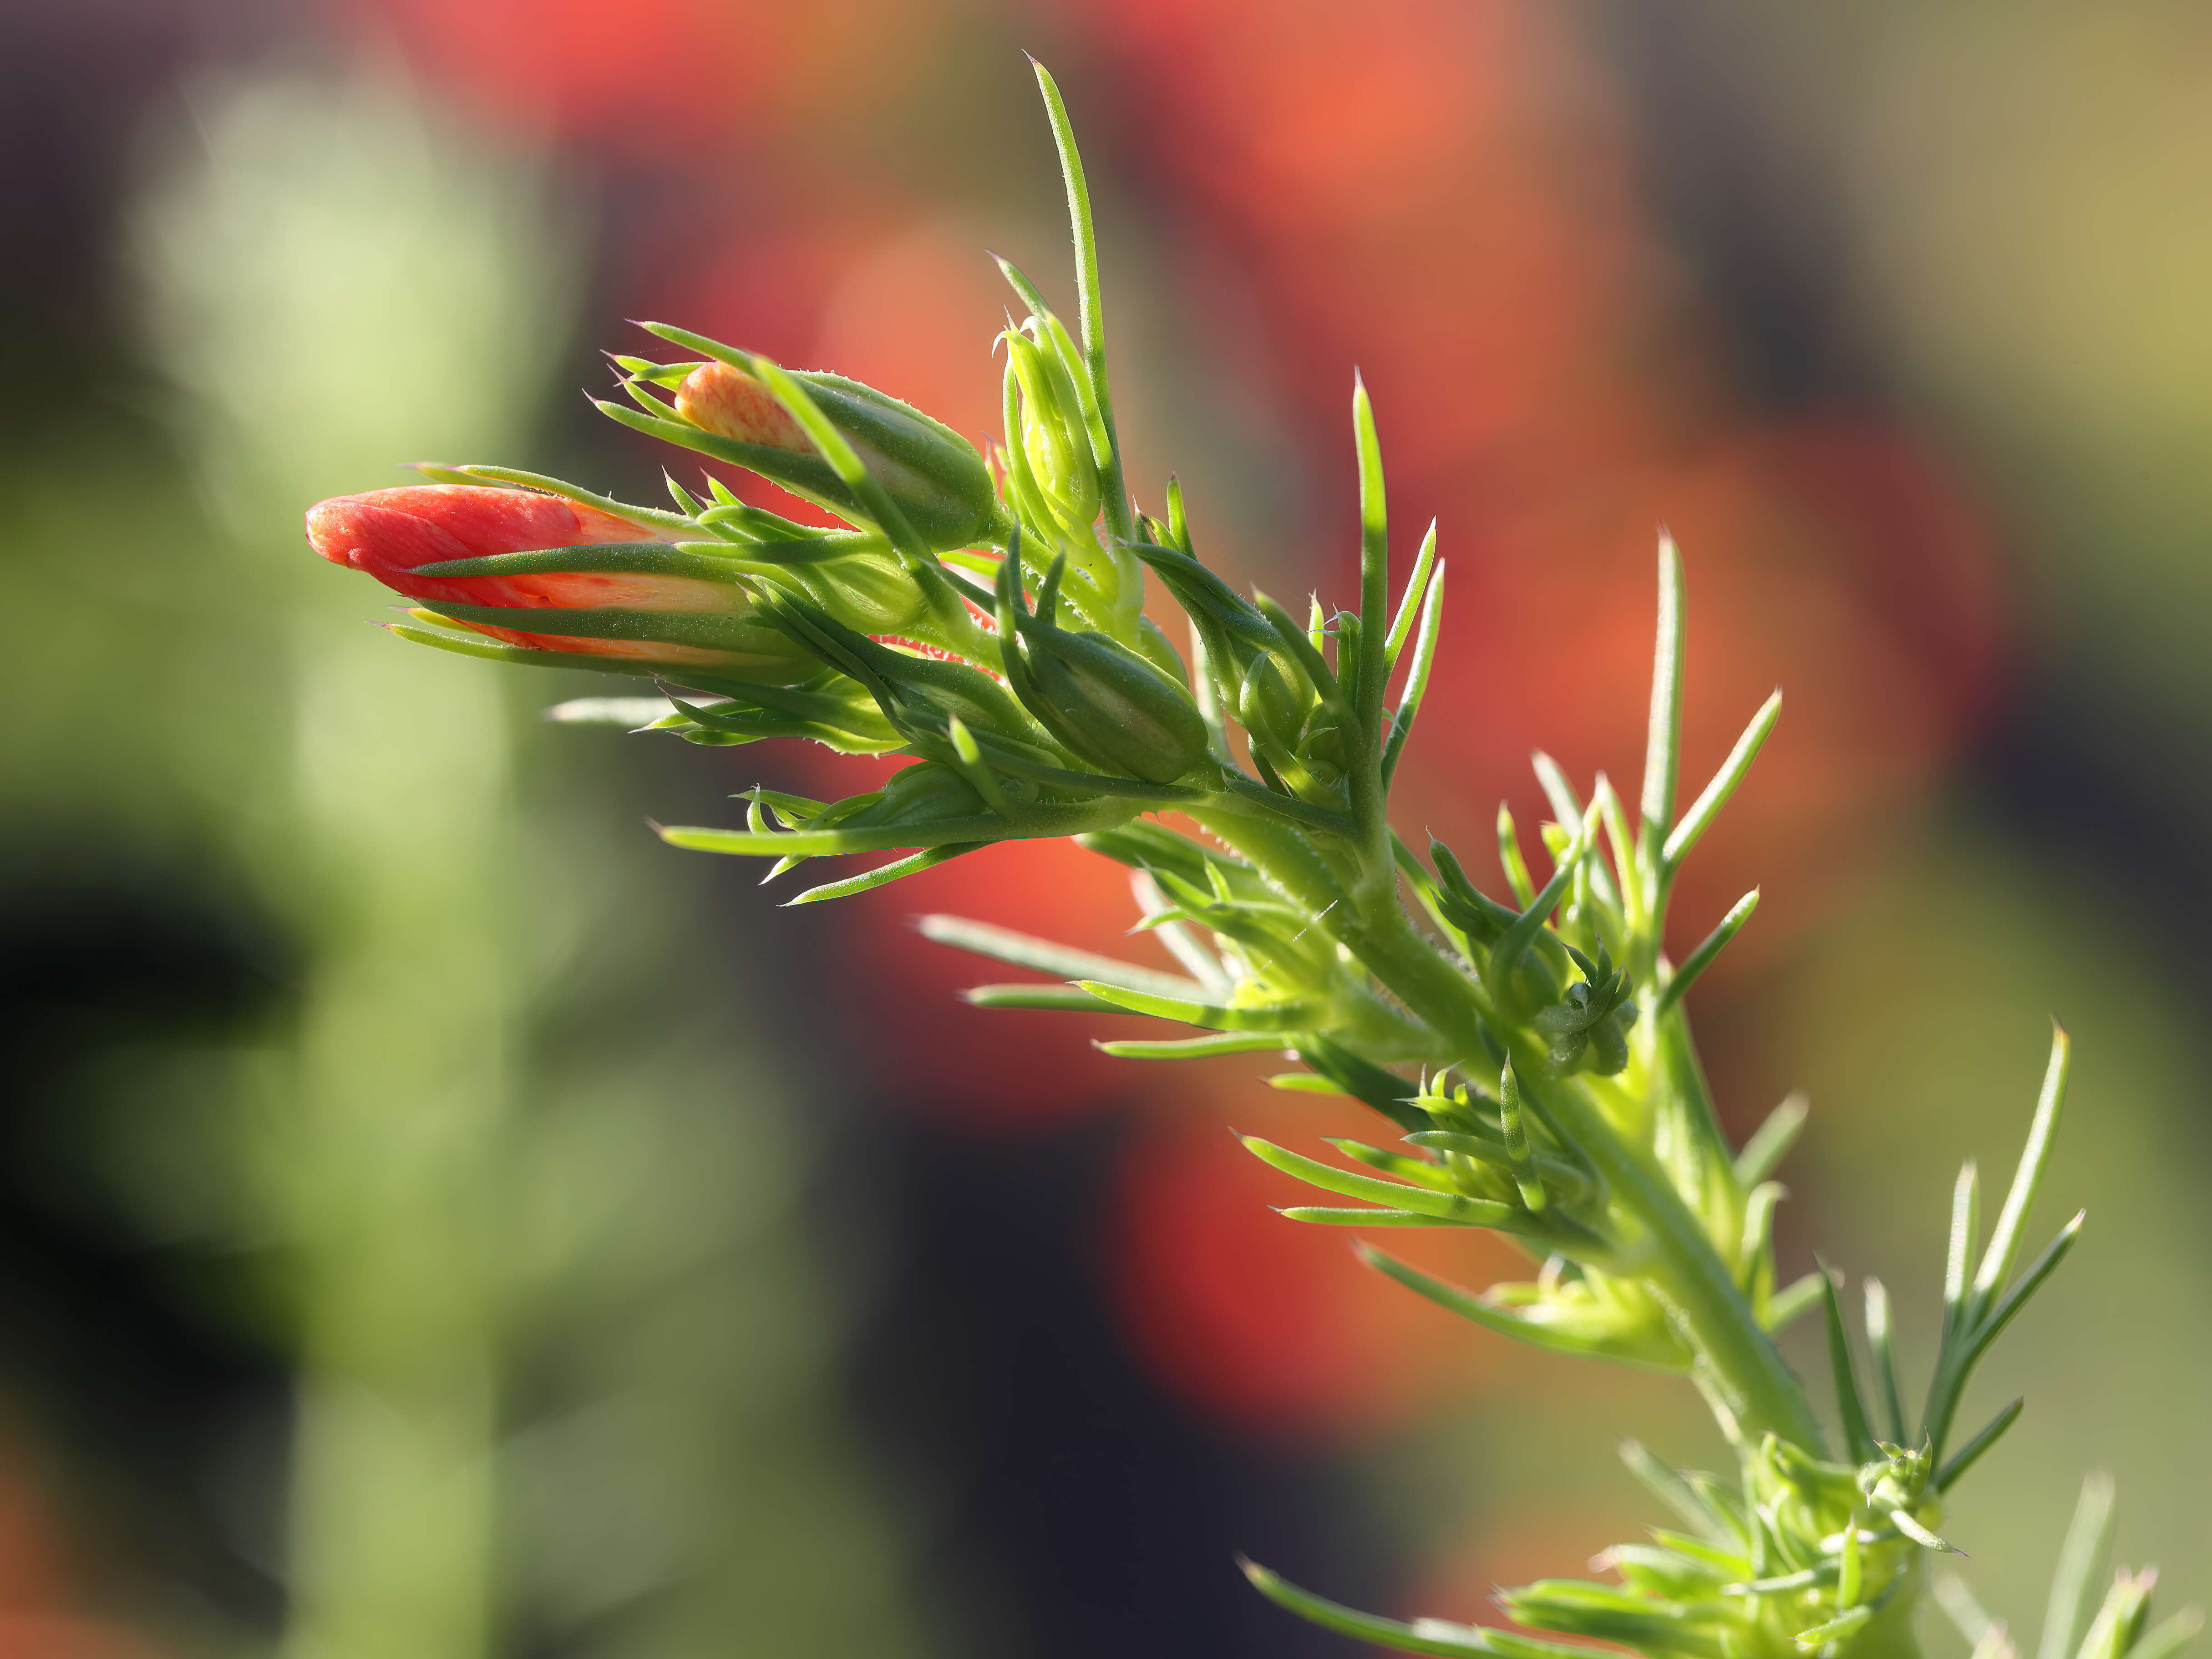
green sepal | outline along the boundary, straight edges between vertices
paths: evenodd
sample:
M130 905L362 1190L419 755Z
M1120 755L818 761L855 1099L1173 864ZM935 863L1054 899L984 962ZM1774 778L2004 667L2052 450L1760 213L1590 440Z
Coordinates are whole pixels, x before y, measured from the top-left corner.
M675 644L769 658L782 653L798 661L781 632L746 617L609 608L515 607L469 605L440 601L438 611L456 620L555 636Z
M404 623L376 623L402 640L454 653L506 663L607 673L650 678L669 672L667 665L635 659L614 658L519 647L480 637L467 637ZM437 613L420 612L424 617L434 617Z
M848 442L867 447L906 475L878 479L911 527L933 547L965 548L988 538L1000 524L995 489L981 453L962 435L916 408L857 381L827 373L780 370L804 387L805 397ZM698 439L708 439L754 456L721 455L781 483L779 470L786 470L834 498L820 504L867 513L865 499L825 459L714 437L682 422L670 421ZM716 360L773 387L769 360L672 325L648 322L640 325L651 332ZM706 445L676 436L671 440L710 454L718 453Z
M516 469L480 465L434 468L429 464L418 464L417 470L446 481L465 484L510 486L554 495L589 506L614 515L680 534L690 530L694 523L689 517L659 509L633 506L550 477Z
M658 539L626 543L592 544L438 562L417 566L412 574L440 580L575 573L583 574L614 573L663 575L736 586L737 580L729 559L684 548Z

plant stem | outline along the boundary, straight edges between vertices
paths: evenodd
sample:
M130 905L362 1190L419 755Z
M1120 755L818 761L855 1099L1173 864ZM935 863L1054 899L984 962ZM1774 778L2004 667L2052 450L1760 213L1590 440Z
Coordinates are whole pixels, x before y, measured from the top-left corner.
M1708 1392L1731 1437L1745 1443L1770 1431L1816 1456L1825 1454L1823 1437L1805 1395L1682 1196L1638 1150L1626 1141L1587 1091L1571 1084L1547 1091L1547 1106L1601 1171L1622 1211L1644 1231L1653 1252L1647 1276L1679 1312L1707 1373ZM1287 827L1210 812L1198 815L1206 830L1255 863L1264 878L1311 914L1460 1055L1486 1064L1479 988L1419 933L1392 894L1383 903L1364 905L1339 882L1304 836ZM1515 1060L1524 1079L1545 1075L1546 1051L1532 1035L1518 1035Z

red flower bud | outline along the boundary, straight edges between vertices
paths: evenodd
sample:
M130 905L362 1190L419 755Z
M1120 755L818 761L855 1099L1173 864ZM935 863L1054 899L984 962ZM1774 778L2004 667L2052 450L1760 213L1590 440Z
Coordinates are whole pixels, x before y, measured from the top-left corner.
M732 649L647 638L612 638L522 631L479 620L461 624L497 640L527 648L694 665L755 681L801 679L816 667L766 624L746 625L752 603L735 584L645 570L569 571L461 577L418 576L420 566L509 553L613 544L665 543L653 530L586 505L532 492L489 487L423 485L387 489L324 501L306 514L307 538L325 559L365 572L401 594L439 606L477 606L642 613L721 619L744 626Z

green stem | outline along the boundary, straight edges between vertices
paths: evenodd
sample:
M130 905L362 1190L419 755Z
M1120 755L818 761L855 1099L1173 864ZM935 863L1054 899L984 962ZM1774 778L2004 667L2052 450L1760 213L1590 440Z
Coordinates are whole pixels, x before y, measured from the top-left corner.
M1707 1373L1708 1391L1732 1437L1747 1443L1770 1431L1817 1456L1824 1452L1823 1437L1807 1397L1692 1211L1661 1171L1620 1135L1588 1091L1571 1084L1547 1091L1545 1104L1609 1182L1615 1203L1645 1231L1652 1252L1646 1275L1679 1312ZM1270 884L1314 916L1461 1055L1486 1057L1480 988L1424 938L1395 900L1376 907L1358 904L1304 836L1286 828L1208 812L1196 815L1208 832L1253 861ZM1545 1050L1532 1035L1516 1035L1516 1066L1526 1079L1545 1073Z

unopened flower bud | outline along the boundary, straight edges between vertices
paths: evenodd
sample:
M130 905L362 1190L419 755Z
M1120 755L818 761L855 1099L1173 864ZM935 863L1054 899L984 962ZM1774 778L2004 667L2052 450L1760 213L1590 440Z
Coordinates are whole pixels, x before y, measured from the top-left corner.
M939 762L922 761L901 769L887 781L877 802L843 821L850 828L884 825L915 826L947 819L973 817L983 811L985 804L972 787L955 769Z
M927 611L927 602L916 580L886 550L860 553L814 563L797 562L787 567L790 579L829 614L860 633L871 635L902 635Z
M1043 326L1033 319L1026 327L1044 337L1041 342L1019 330L1008 330L1002 336L1008 352L1006 398L1009 444L1018 450L1017 483L1036 497L1027 504L1032 512L1047 514L1064 537L1079 540L1088 537L1101 507L1101 483L1077 383Z
M844 435L864 465L923 540L940 550L970 546L984 538L999 519L996 495L988 469L975 447L947 427L910 406L855 381L822 373L794 373L817 408ZM730 458L797 493L847 515L866 515L851 491L835 474L799 423L761 380L725 362L709 361L693 369L677 390L673 408L684 422L734 447Z
M1188 693L1140 656L1098 633L1066 631L1042 624L1023 632L1032 710L1066 746L1084 758L1152 782L1171 782L1197 762L1206 751L1209 734Z
M455 619L471 630L521 647L708 670L726 678L764 684L791 683L816 672L816 665L774 628L752 619L752 603L735 583L672 572L695 565L649 528L587 505L523 489L420 484L325 500L306 514L307 538L323 558L368 574L396 592L446 611L469 613L489 609L586 612L593 634L520 629L503 621L463 614ZM543 550L623 549L620 558L577 556L574 568L461 575L420 574L421 567Z

